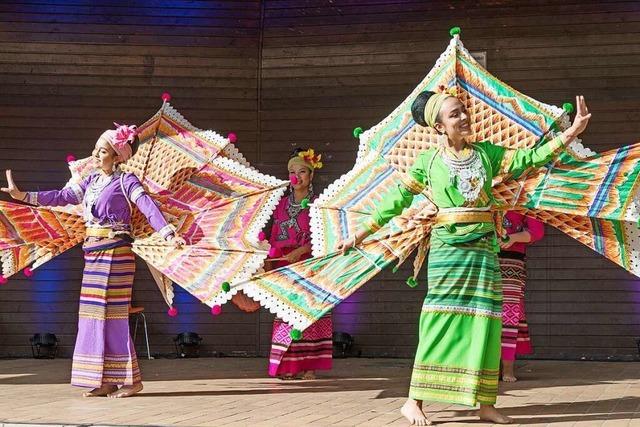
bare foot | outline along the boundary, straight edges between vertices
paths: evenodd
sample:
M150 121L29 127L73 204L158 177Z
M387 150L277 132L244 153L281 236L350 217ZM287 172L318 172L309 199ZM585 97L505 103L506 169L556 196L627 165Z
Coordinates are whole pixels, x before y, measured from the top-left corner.
M514 361L504 360L502 362L502 375L501 377L503 382L515 382L518 380L515 376L515 372Z
M84 392L82 396L85 397L104 397L111 393L115 392L117 390L117 386L113 385L105 384L101 386L101 387L93 389L90 391Z
M484 421L489 421L496 424L509 424L513 422L511 418L506 416L502 414L492 405L480 405L479 418Z
M141 391L143 387L142 383L137 383L131 386L124 386L112 393L108 394L108 397L113 398L124 398L132 396L136 394Z
M309 370L304 372L301 378L303 380L314 380L317 378L314 371L313 370Z
M421 408L421 402L413 399L407 399L407 400L400 410L401 414L413 425L418 426L427 426L431 425L431 421L427 419Z
M285 381L289 381L296 380L296 377L292 374L287 374L280 376L280 380Z

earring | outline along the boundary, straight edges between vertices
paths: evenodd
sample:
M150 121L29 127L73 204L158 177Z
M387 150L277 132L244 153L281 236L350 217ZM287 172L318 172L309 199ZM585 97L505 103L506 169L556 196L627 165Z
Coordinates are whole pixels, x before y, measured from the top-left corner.
M308 188L308 192L311 193L313 193L313 185L314 184L310 183Z
M448 138L446 134L442 133L444 134L438 134L437 139L437 143L442 146L446 146L448 142Z

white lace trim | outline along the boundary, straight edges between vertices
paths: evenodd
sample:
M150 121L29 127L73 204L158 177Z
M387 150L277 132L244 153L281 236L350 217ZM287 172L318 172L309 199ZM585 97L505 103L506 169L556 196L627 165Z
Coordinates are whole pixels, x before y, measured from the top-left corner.
M582 139L576 138L567 145L568 150L576 155L576 157L583 159L589 157L596 155L597 153L582 144Z
M272 294L264 291L257 285L251 281L243 282L237 287L241 290L248 296L252 298L261 304L261 306L267 309L281 319L295 328L302 331L311 325L312 321L296 310L290 305L283 302L272 296Z
M0 253L0 260L2 263L2 274L6 279L17 272L17 268L14 262L13 252L9 250L2 250Z
M158 229L158 234L162 236L165 240L171 235L175 235L175 229L173 225L169 224L167 224L159 230Z
M362 169L368 168L380 155L376 152L370 152L367 156L357 161L353 168L348 172L330 184L320 195L311 206L310 211L310 225L311 231L312 257L320 257L334 250L328 247L324 233L322 209L326 205L331 205L334 198L340 192L350 183L354 176L358 175Z

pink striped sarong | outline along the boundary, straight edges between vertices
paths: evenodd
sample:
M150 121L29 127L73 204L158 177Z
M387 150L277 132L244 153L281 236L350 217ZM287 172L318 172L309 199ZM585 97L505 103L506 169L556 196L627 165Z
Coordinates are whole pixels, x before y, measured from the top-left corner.
M503 302L502 340L501 341L502 351L501 359L511 361L515 360L516 355L524 355L533 353L526 319L524 297L525 293L526 275L526 266L524 260L501 257L499 260L502 276Z
M301 339L293 342L290 336L291 326L278 319L274 320L271 351L269 358L269 376L293 375L310 370L330 370L332 366L332 320L330 314L323 317L304 331Z

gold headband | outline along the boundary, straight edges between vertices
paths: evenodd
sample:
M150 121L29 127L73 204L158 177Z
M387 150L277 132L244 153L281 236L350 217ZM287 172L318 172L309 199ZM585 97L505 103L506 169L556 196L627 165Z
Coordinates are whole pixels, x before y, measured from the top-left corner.
M425 106L424 113L424 117L425 121L429 127L434 128L437 121L437 118L443 103L445 99L453 96L448 93L434 93L428 100Z
M294 156L296 157L291 158L288 163L288 169L289 169L293 166L302 166L306 167L311 171L315 170L314 169L312 165L310 163L306 162L304 158L298 156Z

